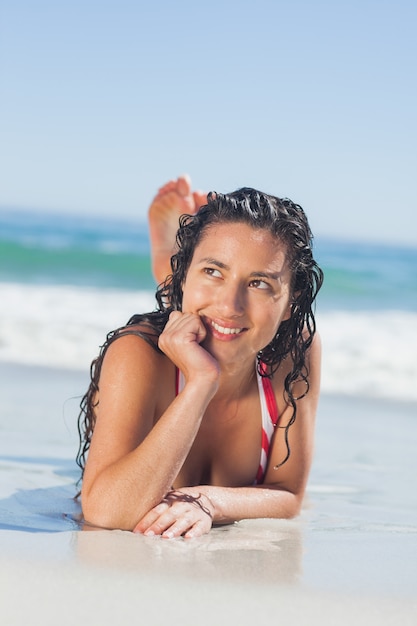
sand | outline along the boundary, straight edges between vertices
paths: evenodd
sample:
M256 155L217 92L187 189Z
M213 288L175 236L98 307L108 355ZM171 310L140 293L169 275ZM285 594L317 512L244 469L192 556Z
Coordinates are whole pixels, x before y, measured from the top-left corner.
M197 540L147 538L120 531L81 530L76 522L80 507L72 500L77 471L73 460L77 443L75 421L78 397L85 389L86 375L75 372L0 363L0 622L3 626L72 624L79 619L94 624L237 624L336 624L415 625L417 621L417 459L415 448L417 429L416 405L331 396L322 397L319 411L315 459L303 513L295 520L249 520L213 529L210 534Z

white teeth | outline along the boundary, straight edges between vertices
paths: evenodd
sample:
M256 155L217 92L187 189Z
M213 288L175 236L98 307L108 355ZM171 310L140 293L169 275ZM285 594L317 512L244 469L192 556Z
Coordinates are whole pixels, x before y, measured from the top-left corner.
M238 334L242 332L242 328L229 328L223 327L217 324L213 321L212 320L211 324L215 330L223 334Z

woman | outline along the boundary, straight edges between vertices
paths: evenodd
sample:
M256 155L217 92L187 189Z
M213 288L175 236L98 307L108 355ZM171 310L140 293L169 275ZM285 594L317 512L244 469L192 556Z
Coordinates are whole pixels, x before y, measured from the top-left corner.
M311 306L324 278L311 252L311 235L306 216L299 205L246 188L227 195L210 193L205 204L195 212L204 199L200 193L192 194L188 179L182 177L162 188L151 207L150 216L155 275L165 274L164 260L170 256L173 217L184 208L190 213L181 217L170 274L157 291L158 311L133 317L126 326L109 334L100 355L92 365L92 383L81 404L80 424L81 441L78 461L83 471L82 504L85 521L96 526L132 530L148 535L196 537L208 532L213 523L228 523L245 518L288 518L299 514L312 460L314 425L319 393L320 347Z

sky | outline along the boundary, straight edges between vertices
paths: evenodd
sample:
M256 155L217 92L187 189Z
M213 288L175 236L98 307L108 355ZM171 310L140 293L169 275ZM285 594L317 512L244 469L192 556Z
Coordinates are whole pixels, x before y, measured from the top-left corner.
M305 208L315 235L417 246L417 36L417 3L413 0L209 0L0 0L0 207L61 213L145 219L147 208L156 190L166 181L187 171L197 189L227 192L245 185L294 200Z

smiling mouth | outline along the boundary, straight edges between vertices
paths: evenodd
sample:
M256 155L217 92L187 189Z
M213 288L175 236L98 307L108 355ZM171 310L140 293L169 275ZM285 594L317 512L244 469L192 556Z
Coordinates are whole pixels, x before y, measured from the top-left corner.
M242 328L236 328L224 327L220 325L213 321L211 321L211 326L218 332L227 335L236 335L241 333L244 329Z

